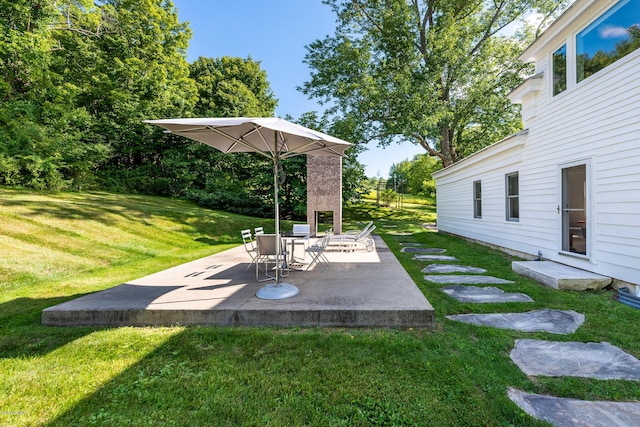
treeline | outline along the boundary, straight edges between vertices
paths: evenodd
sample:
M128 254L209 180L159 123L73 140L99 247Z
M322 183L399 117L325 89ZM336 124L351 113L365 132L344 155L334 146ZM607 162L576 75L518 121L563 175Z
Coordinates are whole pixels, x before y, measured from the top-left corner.
M396 164L393 164L390 170L389 178L386 183L386 189L399 193L431 197L435 198L435 181L430 175L438 170L442 169L442 162L437 159L426 154L417 154L412 159L408 159Z
M270 216L273 208L272 165L255 154L224 155L207 146L162 133L160 129L144 124L145 119L189 117L273 116L277 102L265 73L252 58L200 58L190 65L185 58L191 34L187 24L179 22L177 11L168 0L106 0L95 3L91 0L0 0L0 184L57 190L84 190L97 189L190 198L206 206L259 216ZM306 174L304 158L293 158L284 165L288 178L281 191L283 217L303 217L306 203ZM345 163L346 197L356 197L357 181L364 175L353 153ZM340 131L341 126L327 123L310 112L297 121L330 132Z

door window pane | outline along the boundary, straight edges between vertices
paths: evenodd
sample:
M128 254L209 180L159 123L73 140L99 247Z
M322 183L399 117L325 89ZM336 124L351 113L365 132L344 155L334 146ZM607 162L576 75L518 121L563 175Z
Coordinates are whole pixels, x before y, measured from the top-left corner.
M587 235L586 196L586 165L583 164L562 169L562 250L565 251L586 255L587 251Z

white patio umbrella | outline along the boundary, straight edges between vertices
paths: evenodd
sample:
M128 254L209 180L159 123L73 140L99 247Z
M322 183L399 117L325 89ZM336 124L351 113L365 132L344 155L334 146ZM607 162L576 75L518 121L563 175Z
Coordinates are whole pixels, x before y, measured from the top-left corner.
M280 163L282 159L304 154L315 154L344 156L344 151L352 145L348 142L279 118L240 118L191 118L152 120L145 120L144 122L165 128L167 132L183 136L211 146L225 153L256 152L273 160L275 213L275 235L280 236L278 190ZM267 285L259 290L256 295L264 299L282 299L297 295L300 291L293 284L281 283L280 262L280 245L276 244L277 255L275 283Z

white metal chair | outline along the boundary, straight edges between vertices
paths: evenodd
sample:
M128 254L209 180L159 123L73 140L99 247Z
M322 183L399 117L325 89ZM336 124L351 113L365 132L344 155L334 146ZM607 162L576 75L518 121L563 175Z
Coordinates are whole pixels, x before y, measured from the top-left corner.
M255 236L261 235L264 234L264 228L262 227L258 227L254 229L254 232Z
M329 242L330 238L330 234L326 234L323 238L318 240L312 245L307 248L305 252L310 254L311 260L306 270L308 271L312 265L317 264L321 271L323 272L329 264L329 261L324 252Z
M245 271L249 269L256 261L258 253L257 254L257 249L253 240L250 229L241 230L244 247L247 252L251 258L251 263L246 267Z
M257 250L256 267L256 281L261 282L275 279L277 277L269 275L269 271L275 268L279 268L282 273L279 277L286 277L288 274L287 254L280 238L274 234L258 234L256 237ZM265 277L264 279L260 279L260 264L262 264ZM279 258L278 256L277 245L279 241L280 245ZM273 264L272 268L269 267Z
M310 230L311 229L310 224L293 224L292 232L292 236L298 238L292 241L292 245L303 245L303 253L306 254L306 250L309 246ZM295 250L293 250L293 254L295 254ZM304 260L299 261L305 261Z

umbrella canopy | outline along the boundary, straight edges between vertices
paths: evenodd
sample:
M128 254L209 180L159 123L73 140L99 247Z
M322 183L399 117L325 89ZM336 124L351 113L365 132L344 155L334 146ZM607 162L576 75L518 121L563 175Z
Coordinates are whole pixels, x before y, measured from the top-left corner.
M274 168L275 232L279 236L278 176L280 168L280 161L289 157L305 154L332 155L344 156L344 151L353 144L340 139L279 118L189 118L154 120L145 120L144 122L165 128L167 132L186 137L211 146L225 153L254 152L268 157L273 160ZM276 262L276 272L275 285L258 290L258 297L269 299L279 299L297 295L298 289L292 285L280 283L280 262ZM277 245L278 251L281 245Z
M165 128L168 132L186 137L209 145L225 153L246 152L256 152L267 156L273 159L277 158L282 159L301 154L313 154L344 155L344 151L352 145L348 142L334 137L279 118L184 118L180 119L154 120L146 120L145 123L157 125Z

